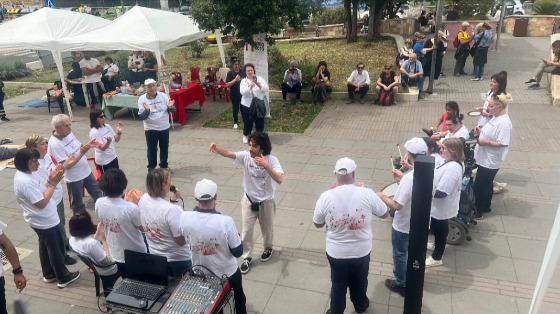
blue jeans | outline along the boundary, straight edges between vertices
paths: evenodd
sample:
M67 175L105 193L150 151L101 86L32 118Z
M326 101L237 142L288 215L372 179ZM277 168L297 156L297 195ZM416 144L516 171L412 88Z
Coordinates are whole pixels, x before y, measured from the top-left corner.
M67 187L70 192L72 198L71 207L74 213L81 211L86 209L83 200L83 194L82 190L84 187L93 199L95 204L95 201L103 195L98 187L98 184L92 172L85 178L81 180L73 182L68 182Z
M145 130L145 134L147 146L148 169L154 169L157 164L157 157L158 145L159 143L160 157L160 161L159 166L162 168L168 168L168 159L169 137L169 129L159 131L157 130Z
M397 285L402 287L406 286L407 257L409 238L409 234L400 232L392 228L392 236L393 258L394 266L393 271Z
M423 91L424 80L424 76L422 75L418 76L413 79L411 79L407 76L405 75L401 75L401 83L404 88L406 84L407 85L412 85L417 84L418 86L419 91Z
M366 256L358 258L342 259L337 259L326 254L331 268L331 282L332 280L330 311L331 314L342 314L346 307L346 293L348 287L350 291L350 298L354 306L356 312L364 312L369 306L369 300L366 294L368 283L367 275L368 276L370 257L369 252Z
M187 260L183 261L168 261L167 264L167 270L168 276L173 277L182 277L186 272L191 270L192 268L192 261L190 260Z
M475 64L474 65L474 70L472 76L475 78L482 78L484 73L485 64L479 64L481 65Z

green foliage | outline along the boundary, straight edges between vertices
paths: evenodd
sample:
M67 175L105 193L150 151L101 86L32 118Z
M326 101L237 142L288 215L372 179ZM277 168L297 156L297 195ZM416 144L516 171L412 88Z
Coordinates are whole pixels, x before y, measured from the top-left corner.
M447 13L447 20L461 20L474 19L485 20L487 12L490 11L495 4L495 0L480 0L474 1L456 0L452 0L452 3L446 6L445 10Z
M312 16L311 23L317 25L325 25L338 24L345 23L346 19L345 14L345 10L343 6L338 6L336 7L330 7L324 8Z
M128 80L128 60L130 53L129 51L119 51L117 52L111 56L113 58L113 62L117 65L119 69L119 73L117 77L115 78L115 82L116 86L120 86L121 85L121 81L126 80Z
M32 74L32 70L26 67L25 63L18 61L13 62L0 63L0 80L8 81L27 76Z
M187 44L187 48L191 53L193 58L200 58L202 54L203 51L207 49L209 44L205 38L203 38L198 40L192 41Z
M240 66L242 67L244 63L244 54L243 50L240 46L232 44L231 44L224 46L224 52L225 56L226 66L231 69L231 57L237 57L238 60L239 58ZM216 66L220 67L222 66L222 62L220 57L218 57L215 62Z
M12 98L22 95L26 94L30 91L28 89L19 87L21 88L9 89L11 88L4 88L5 96L5 98L6 100Z
M383 14L384 18L389 19L396 19L397 15L396 14L401 7L409 2L409 0L389 0L386 5Z
M307 6L300 0L262 0L258 1L236 0L192 0L191 13L193 18L198 24L201 29L212 31L216 29L222 29L223 33L227 34L231 33L235 30L238 38L250 43L253 42L252 37L253 34L263 33L278 34L283 27L287 24L296 29L303 29L303 22L309 15L312 6Z
M538 15L559 15L560 13L560 2L557 0L538 0L534 3L533 8L533 12Z
M289 62L287 58L283 55L276 45L272 46L268 46L267 51L268 59L268 63L269 85L272 84L273 86L280 87L283 81L284 75L285 70L289 68Z

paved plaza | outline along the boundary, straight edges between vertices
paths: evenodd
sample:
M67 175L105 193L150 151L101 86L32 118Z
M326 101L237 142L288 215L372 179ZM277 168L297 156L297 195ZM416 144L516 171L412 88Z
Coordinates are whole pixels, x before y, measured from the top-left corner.
M320 194L336 182L333 171L335 161L344 155L353 158L357 164L356 177L377 191L391 182L389 156L399 155L395 145L415 136L423 136L422 127L433 126L444 111L445 101L457 100L463 114L484 103L480 94L487 92L490 75L505 69L508 73L508 91L513 97L509 112L514 127L513 140L507 159L496 180L509 183L504 193L494 196L491 213L471 229L472 241L456 246L447 246L442 266L426 271L422 313L485 313L498 314L527 313L560 197L560 108L551 106L545 87L530 91L523 83L530 78L540 59L549 54L550 38L516 38L502 33L500 50L490 52L483 81L471 82L469 76L453 77L452 72L454 61L452 52L445 56L443 71L447 76L436 81L434 93L421 102L404 103L391 107L363 104L346 105L343 101L329 102L304 134L271 133L272 154L277 156L285 171L284 180L276 192L277 213L275 221L274 254L268 262L262 263L257 259L243 280L249 311L253 313L324 313L329 307L330 272L325 253L325 229L316 229L311 220L315 203ZM241 232L240 200L242 196L242 168L223 157L211 155L207 148L212 141L232 150L245 150L241 131L230 129L209 129L202 126L210 117L230 106L223 101L207 100L201 112L190 112L185 127L177 126L171 131L170 166L174 171L172 181L185 195L185 209L190 211L195 204L192 194L195 182L203 178L213 179L218 185L218 211L233 217ZM42 282L36 234L24 221L13 192L14 169L5 169L0 172L0 219L8 224L6 233L15 246L29 253L21 261L29 285L22 293L15 292L11 271L6 272L7 299L10 306L15 298L21 298L27 305L30 313L98 313L92 276L82 263L68 267L81 272L81 279L64 289ZM372 225L374 240L370 266L368 295L372 304L366 313L403 313L403 298L384 287L384 279L392 277L391 219L376 219ZM146 147L142 123L127 113L117 118L124 123L123 138L116 146L120 165L129 178L129 186L144 190L146 171ZM49 115L46 108L17 108L15 104L42 96L45 91L37 91L5 102L10 123L0 122L0 138L8 137L21 144L29 134L37 133L48 137L51 131L50 120L56 109ZM540 313L560 313L560 273L556 270ZM89 130L89 109L74 107L73 133L83 142L87 141ZM257 254L263 250L258 223L255 232ZM476 118L465 117L464 123L470 129L476 124ZM92 214L92 199L86 196L86 205ZM355 313L348 298L346 313ZM470 58L465 70L473 71ZM547 86L545 77L540 86ZM70 211L65 200L68 219Z

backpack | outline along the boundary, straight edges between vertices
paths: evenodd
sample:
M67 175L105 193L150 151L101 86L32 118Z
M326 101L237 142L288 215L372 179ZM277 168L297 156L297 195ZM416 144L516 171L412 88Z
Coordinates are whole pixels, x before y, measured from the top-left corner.
M379 98L379 104L382 106L391 106L393 103L394 99L393 90L391 89L388 91L384 91L386 90L381 91Z
M457 48L459 44L458 34L457 34L453 42L454 47Z

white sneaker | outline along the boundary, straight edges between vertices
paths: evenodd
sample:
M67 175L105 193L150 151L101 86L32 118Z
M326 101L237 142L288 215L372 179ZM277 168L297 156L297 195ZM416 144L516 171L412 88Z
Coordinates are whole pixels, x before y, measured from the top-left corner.
M426 258L425 265L426 268L430 267L434 267L439 266L443 264L442 260L435 260L431 257L433 256L428 256L430 257Z
M247 144L248 142L248 137L247 136L243 136L242 140L244 144Z
M233 129L238 129L238 125L236 122L233 126Z
M427 245L427 250L432 250L432 252L435 248L435 244L430 242L428 242Z

